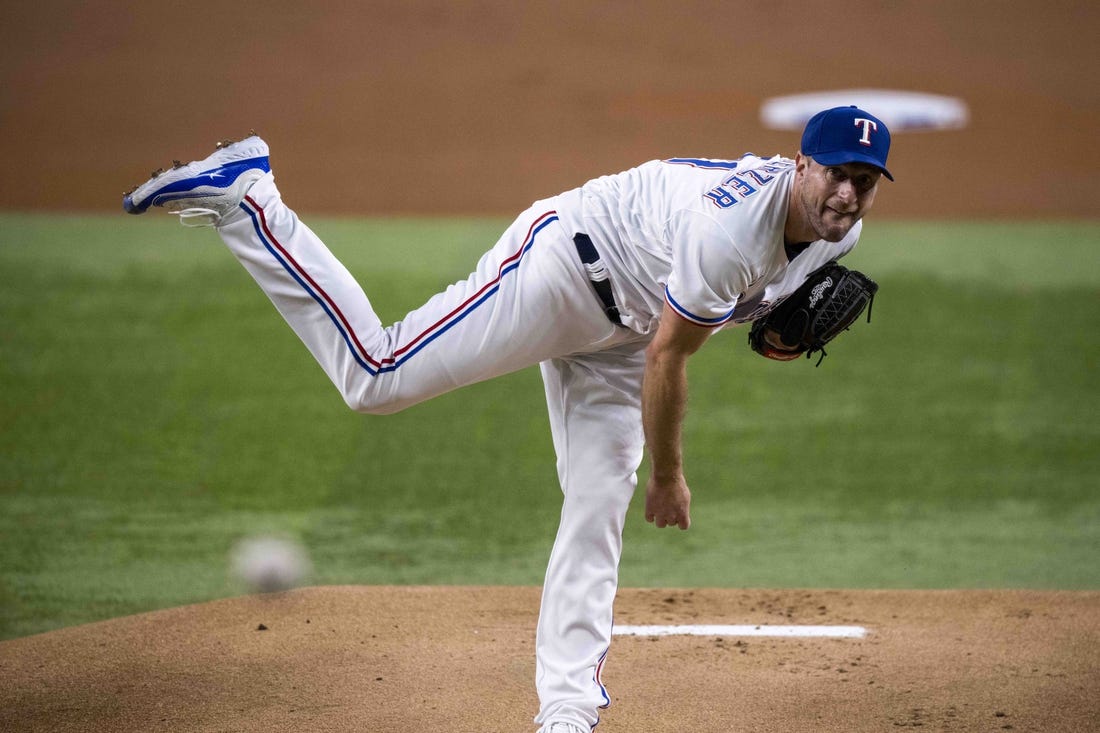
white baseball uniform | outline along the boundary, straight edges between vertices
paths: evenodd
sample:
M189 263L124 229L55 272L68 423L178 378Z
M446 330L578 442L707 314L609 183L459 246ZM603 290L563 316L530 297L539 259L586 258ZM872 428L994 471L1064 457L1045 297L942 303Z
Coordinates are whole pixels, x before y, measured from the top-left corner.
M563 499L560 524L547 569L538 626L536 682L541 706L536 721L596 726L599 709L610 703L599 674L610 643L624 520L644 451L640 398L646 350L666 301L682 317L701 326L719 327L756 318L796 288L817 267L848 252L859 238L859 223L841 243L815 242L790 259L782 238L795 164L786 158L761 159L750 155L735 161L684 159L654 161L536 203L514 221L466 280L455 283L395 324L385 328L355 279L281 199L270 172L253 185L237 211L222 218L218 232L315 357L352 410L387 414L462 386L536 364L541 366ZM620 323L611 321L593 282L608 283ZM583 262L575 237L586 233L598 253L599 262Z

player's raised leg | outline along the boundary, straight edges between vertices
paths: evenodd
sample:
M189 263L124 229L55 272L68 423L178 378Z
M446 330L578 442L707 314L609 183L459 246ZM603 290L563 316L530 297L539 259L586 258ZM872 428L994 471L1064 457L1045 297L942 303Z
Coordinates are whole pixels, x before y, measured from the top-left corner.
M257 136L224 147L205 160L171 169L135 190L123 202L129 212L140 213L150 206L162 206L179 214L186 223L215 225L225 244L242 263L317 360L351 408L370 413L393 412L455 388L528 366L556 355L601 349L630 337L628 332L611 324L601 311L570 237L548 202L522 214L478 263L474 272L391 326L383 327L363 289L316 235L283 202L267 163L267 146Z

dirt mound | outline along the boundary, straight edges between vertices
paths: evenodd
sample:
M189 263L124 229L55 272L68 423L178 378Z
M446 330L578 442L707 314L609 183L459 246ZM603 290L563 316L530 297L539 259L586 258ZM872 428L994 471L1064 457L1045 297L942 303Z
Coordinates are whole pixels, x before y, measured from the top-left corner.
M533 644L540 590L502 587L328 587L226 600L112 620L0 643L0 729L7 731L137 731L277 733L284 731L480 733L528 731L535 711ZM1100 720L1100 672L1094 656L1100 645L1100 592L971 591L925 592L868 591L622 590L616 608L617 625L681 624L858 625L868 630L864 638L772 638L721 636L616 636L602 677L614 701L599 727L602 732L876 732L911 727L947 731L1084 731Z

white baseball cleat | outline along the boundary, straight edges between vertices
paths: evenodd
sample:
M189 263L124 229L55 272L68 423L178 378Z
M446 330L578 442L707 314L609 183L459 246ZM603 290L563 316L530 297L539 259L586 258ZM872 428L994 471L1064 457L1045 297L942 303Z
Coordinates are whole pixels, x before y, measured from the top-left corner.
M172 169L155 171L149 181L124 194L123 207L130 214L143 214L151 205L179 215L181 223L186 226L214 226L229 212L237 207L252 184L270 170L268 144L254 133L249 137L237 142L219 142L214 153L206 158L185 165L176 160Z
M560 722L554 722L543 728L538 733L589 733L579 726L571 723Z

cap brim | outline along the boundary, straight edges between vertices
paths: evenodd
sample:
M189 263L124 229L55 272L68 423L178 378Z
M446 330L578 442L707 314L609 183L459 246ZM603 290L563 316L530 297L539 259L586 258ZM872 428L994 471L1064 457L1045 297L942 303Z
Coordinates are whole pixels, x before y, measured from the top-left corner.
M874 158L868 155L866 156L848 151L843 151L839 152L814 154L810 156L815 161L823 165L842 165L850 163L863 163L874 167L881 171L884 176L889 180L894 181L893 175Z

